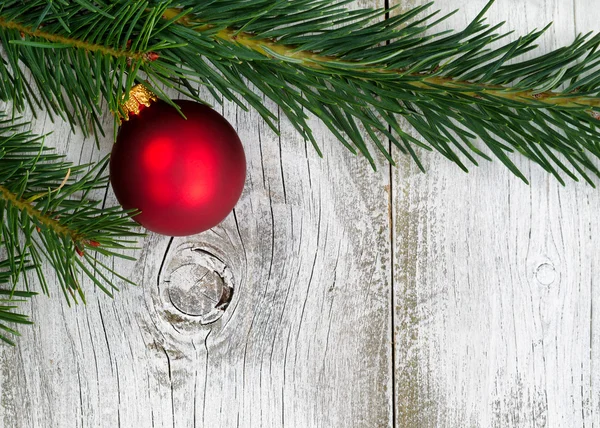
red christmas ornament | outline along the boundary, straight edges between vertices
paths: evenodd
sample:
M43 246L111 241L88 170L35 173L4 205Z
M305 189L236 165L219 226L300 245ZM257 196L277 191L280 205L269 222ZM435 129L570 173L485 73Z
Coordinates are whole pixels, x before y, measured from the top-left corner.
M123 108L131 113L128 121L124 122L120 129L110 158L110 179L117 199L125 209L137 209L142 212L132 218L149 230L169 236L184 236L199 233L217 225L232 211L243 190L246 172L245 154L239 138L232 126L217 112L206 106L192 101L176 100L185 118L174 108L163 101L159 101L144 88L137 86L132 91L129 103Z

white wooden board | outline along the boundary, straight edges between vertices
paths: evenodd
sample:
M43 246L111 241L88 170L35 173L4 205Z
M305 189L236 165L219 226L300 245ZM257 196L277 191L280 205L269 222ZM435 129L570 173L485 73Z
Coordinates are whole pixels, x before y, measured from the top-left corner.
M527 187L495 161L465 174L438 155L422 154L429 173L424 176L406 159L394 169L378 158L379 171L373 172L365 160L351 155L315 120L314 127L325 156L321 160L284 119L279 138L253 112L247 113L228 103L221 110L239 132L248 156L248 179L240 203L223 224L199 236L173 239L152 234L142 241L137 263L115 262L117 269L140 283L139 287L125 287L112 301L87 282L88 305L68 308L57 291L50 299L40 296L28 308L36 326L25 328L16 348L0 348L0 425L7 427L506 427L588 427L600 425L600 331L596 314L600 284L597 279L600 191L573 182L564 187L524 159L517 162L532 180ZM556 23L542 40L542 52L571 42L577 33L597 29L600 13L594 0L498 0L488 15L492 22L507 21L505 28L522 34L552 21ZM52 123L43 117L33 122L36 132L54 132L47 142L78 163L99 159L110 151L111 138L103 139L100 150L60 122ZM462 29L487 2L439 0L435 6L447 12L461 8L444 26ZM216 300L231 286L233 298L215 323L198 316L202 305ZM198 282L212 282L212 291L198 298ZM405 9L425 2L400 1ZM363 0L353 7L384 3ZM107 203L117 203L109 191Z

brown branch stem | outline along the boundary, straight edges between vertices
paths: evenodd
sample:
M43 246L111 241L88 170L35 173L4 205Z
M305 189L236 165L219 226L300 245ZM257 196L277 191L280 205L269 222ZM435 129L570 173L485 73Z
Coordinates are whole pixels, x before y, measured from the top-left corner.
M41 224L51 229L57 234L71 237L75 242L79 240L80 236L74 231L63 225L58 221L41 213L40 211L35 208L28 202L20 199L12 192L0 184L0 197L14 206L21 212L26 212L31 217L36 219Z
M98 44L91 43L81 40L47 32L24 25L14 21L8 21L4 18L0 16L0 28L17 31L23 36L27 36L35 38L41 38L50 42L69 45L75 48L85 50L91 52L98 52L108 56L112 56L116 58L143 59L144 53L120 50L108 47Z

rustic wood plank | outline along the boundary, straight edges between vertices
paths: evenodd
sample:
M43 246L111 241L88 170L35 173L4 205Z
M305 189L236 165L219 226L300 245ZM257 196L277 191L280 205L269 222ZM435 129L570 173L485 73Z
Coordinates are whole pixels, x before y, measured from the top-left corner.
M325 156L321 160L284 119L281 123L281 138L268 129L254 112L246 113L229 103L221 110L240 133L248 158L248 180L243 196L234 213L212 231L189 238L171 238L151 235L142 241L137 263L114 262L118 271L127 273L141 284L138 288L127 287L111 301L85 280L89 304L68 309L56 292L53 299L36 298L29 311L37 324L25 330L17 348L0 348L1 419L5 427L133 427L258 426L329 427L335 426L378 427L392 426L392 380L390 312L391 266L389 218L389 167L378 157L381 172L374 173L364 159L352 156L316 121L312 122ZM189 294L207 271L234 287L231 302L218 321L203 326L200 317L188 315L194 311L180 302L187 297L198 305L197 295ZM52 124L43 117L34 122L35 130L55 132L47 141L78 163L96 160L110 151L110 130L99 151L61 122ZM116 203L109 191L106 203ZM111 120L106 117L106 128L111 130ZM374 4L363 0L356 5Z
M392 184L394 223L395 364L397 426L442 427L556 427L593 426L600 423L597 366L599 348L598 321L594 313L599 292L596 276L598 251L594 241L600 230L600 223L594 209L600 202L600 193L584 184L569 183L564 188L537 167L520 158L516 161L531 179L530 187L509 174L499 162L487 163L465 175L439 155L423 153L423 160L430 174L424 175L407 162L395 171ZM517 31L512 38L554 21L554 25L541 41L541 52L570 43L578 32L596 31L599 13L594 2L587 0L542 0L526 2L514 1L496 2L488 16L492 23L507 21L506 29ZM461 10L446 25L460 29L485 5L485 0L464 3L451 0L439 0L434 6L448 12L460 6Z

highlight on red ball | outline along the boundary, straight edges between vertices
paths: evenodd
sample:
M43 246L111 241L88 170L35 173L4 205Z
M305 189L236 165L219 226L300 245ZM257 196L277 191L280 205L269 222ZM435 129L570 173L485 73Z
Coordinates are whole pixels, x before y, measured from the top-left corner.
M171 236L187 236L205 231L222 222L233 209L242 194L246 175L246 160L242 144L234 129L225 118L208 106L191 101L175 100L185 118L173 107L162 101L157 101L133 116L121 126L110 158L110 180L117 199L125 209L135 209L141 212L132 218L150 231Z

